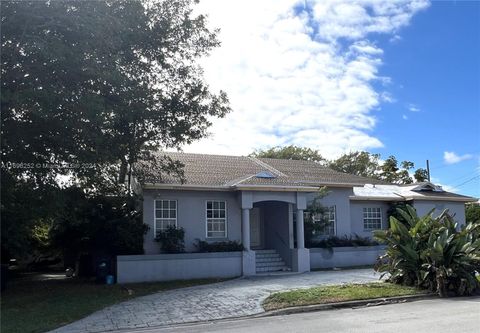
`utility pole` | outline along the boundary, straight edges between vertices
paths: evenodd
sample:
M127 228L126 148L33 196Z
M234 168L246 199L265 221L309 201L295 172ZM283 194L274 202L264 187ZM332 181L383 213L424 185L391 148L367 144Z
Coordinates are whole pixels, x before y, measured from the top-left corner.
M426 160L427 172L428 182L430 182L430 172L429 161L428 159Z

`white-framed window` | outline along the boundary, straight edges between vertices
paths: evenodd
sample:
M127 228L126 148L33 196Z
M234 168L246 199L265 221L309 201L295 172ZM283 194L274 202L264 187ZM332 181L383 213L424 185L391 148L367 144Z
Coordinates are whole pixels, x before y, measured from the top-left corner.
M336 206L329 206L331 207L327 207L325 212L324 213L320 215L314 216L313 221L315 222L322 223L323 227L318 230L315 231L315 235L324 236L334 236L336 233Z
M379 207L370 207L366 208L363 208L363 217L364 229L367 230L377 230L382 229L382 219L381 208Z
M206 231L207 229L206 238L227 238L227 216L226 201L208 200L206 202Z
M171 200L159 199L155 200L154 227L155 237L159 230L165 230L169 226L177 226L177 200Z

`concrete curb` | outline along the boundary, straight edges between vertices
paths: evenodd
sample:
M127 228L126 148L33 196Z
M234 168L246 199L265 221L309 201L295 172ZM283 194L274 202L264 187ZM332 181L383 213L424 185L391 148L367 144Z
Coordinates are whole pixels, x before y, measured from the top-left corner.
M254 315L251 317L263 317L283 315L308 312L329 310L345 308L354 308L385 305L389 304L409 302L418 300L429 299L439 297L435 294L430 293L428 294L411 295L403 296L398 296L383 298L379 298L360 300L348 301L332 303L318 304L302 306L291 307L275 310L267 311L258 315Z

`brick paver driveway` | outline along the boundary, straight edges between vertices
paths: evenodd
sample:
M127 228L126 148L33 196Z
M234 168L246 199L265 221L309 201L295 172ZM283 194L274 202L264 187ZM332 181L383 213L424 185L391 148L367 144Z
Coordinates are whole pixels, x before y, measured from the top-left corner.
M298 288L304 288L317 285L324 285L378 281L378 276L370 269L353 269L355 270L331 271L324 271L278 276L268 276L236 279L218 283L179 289L161 292L120 303L106 308L78 321L53 331L59 333L96 332L124 329L151 327L199 321L205 321L251 315L265 312L261 306L262 301L273 292Z

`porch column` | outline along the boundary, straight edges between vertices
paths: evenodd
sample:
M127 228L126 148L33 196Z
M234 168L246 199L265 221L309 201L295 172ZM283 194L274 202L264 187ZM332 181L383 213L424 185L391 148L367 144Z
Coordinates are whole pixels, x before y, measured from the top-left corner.
M297 243L297 248L299 249L303 249L305 248L304 241L304 216L303 209L297 209L296 222Z
M242 211L242 239L243 245L246 251L250 251L250 208L243 208Z

